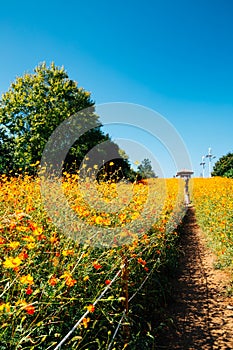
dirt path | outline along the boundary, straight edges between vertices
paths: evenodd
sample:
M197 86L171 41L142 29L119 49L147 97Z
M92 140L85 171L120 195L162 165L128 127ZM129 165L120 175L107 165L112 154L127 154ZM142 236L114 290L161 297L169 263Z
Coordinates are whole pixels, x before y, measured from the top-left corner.
M228 274L213 268L214 257L205 245L205 241L203 235L196 222L194 209L190 206L185 217L181 235L181 245L183 252L177 274L174 278L174 300L170 302L165 311L165 315L171 319L171 326L159 336L159 344L157 349L174 349L191 350L195 349L202 350L228 350L233 349L233 298L226 297L224 292L229 278Z

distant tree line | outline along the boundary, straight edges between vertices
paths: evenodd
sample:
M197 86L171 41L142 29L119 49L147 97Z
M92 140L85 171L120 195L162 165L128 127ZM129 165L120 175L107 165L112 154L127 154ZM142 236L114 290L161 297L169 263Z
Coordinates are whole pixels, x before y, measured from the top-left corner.
M233 178L233 153L229 153L231 152L228 153L220 158L215 164L213 168L212 175L213 176L219 176L224 177Z

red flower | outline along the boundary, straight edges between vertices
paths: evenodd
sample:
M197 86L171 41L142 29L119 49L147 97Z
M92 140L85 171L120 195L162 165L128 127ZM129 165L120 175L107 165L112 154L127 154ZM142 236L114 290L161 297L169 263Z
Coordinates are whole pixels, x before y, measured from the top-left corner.
M111 283L111 280L107 279L106 281L105 279L105 284L108 285Z
M25 307L26 312L30 315L33 315L35 312L35 307L31 305L29 305Z
M102 265L99 264L95 262L93 263L93 267L97 270L102 268Z
M31 295L33 292L32 288L30 287L32 286L28 286L26 290L26 294L29 295Z

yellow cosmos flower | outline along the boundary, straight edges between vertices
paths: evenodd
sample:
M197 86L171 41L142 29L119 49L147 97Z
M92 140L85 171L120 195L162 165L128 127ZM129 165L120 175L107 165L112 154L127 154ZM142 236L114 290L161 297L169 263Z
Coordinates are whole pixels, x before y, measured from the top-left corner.
M137 219L140 215L138 212L136 212L132 214L131 219L133 220Z
M9 243L9 247L12 249L16 249L20 246L20 242L17 241L13 241Z
M33 278L29 273L28 275L24 275L21 277L20 278L20 282L23 284L30 284L30 285L34 284L34 282Z
M73 255L74 253L75 252L71 249L67 250L63 250L62 253L63 256Z
M36 244L37 243L29 243L28 245L27 243L27 248L30 250L35 248Z
M97 216L95 219L95 223L99 225L100 224L101 224L103 220L101 216Z
M22 238L24 241L28 242L32 243L30 242L35 242L35 238L31 235L30 236L26 236Z
M17 230L21 232L25 232L28 231L28 227L24 226L17 226L16 229Z
M39 227L37 227L33 232L33 234L37 236L41 235L41 234L43 231L43 229Z
M15 268L19 266L22 262L22 260L20 258L16 257L17 258L10 257L8 259L7 257L4 263L3 261L3 266L6 268Z
M89 305L85 307L87 308L89 312L93 313L95 310L95 306L92 304Z
M4 303L0 305L0 312L5 312L9 313L11 308L11 305L8 303Z
M22 299L18 300L15 304L16 306L20 306L23 307L27 305L27 302L24 300L20 300Z

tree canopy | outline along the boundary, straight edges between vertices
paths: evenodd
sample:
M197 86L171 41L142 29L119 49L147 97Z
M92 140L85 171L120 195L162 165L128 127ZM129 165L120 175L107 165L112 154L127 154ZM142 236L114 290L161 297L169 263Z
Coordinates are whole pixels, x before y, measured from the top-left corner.
M109 141L114 151L114 157L121 159L120 163L122 168L125 168L128 172L129 162L121 157L119 151L119 147L110 140L109 136L104 134L101 129L101 124L98 117L95 113L94 103L91 98L90 93L79 87L77 83L69 78L63 67L58 67L53 63L48 67L45 62L37 66L32 74L26 73L21 77L17 77L6 93L2 95L0 102L0 173L17 172L24 172L33 173L35 168L32 165L40 161L45 146L49 138L55 129L64 121L73 115L78 113L78 124L73 132L80 131L84 125L88 131L78 138L78 139L72 146L66 156L64 166L67 170L75 162L77 166L81 163L88 151L97 145ZM103 147L99 147L99 155L103 161L107 159L106 151Z
M230 153L229 151L229 153L223 156L215 163L214 168L213 166L212 176L220 176L224 177L233 178L233 153Z
M139 177L143 179L148 178L153 178L157 177L152 167L151 162L148 158L145 158L138 167L138 173Z

